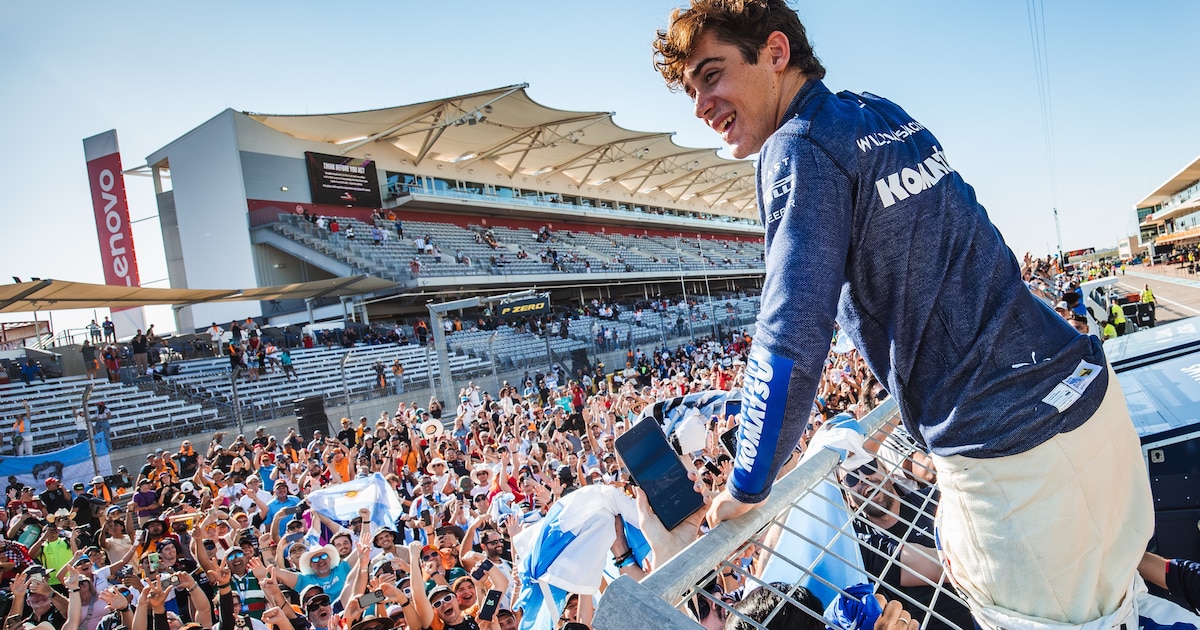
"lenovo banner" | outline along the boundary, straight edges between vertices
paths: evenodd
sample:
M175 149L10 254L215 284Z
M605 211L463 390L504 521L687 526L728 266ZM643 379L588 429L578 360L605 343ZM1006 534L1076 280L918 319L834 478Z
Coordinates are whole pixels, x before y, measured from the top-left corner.
M500 318L506 321L523 317L529 315L542 315L550 312L550 303L548 295L499 302L498 314Z
M106 284L131 287L140 287L140 282L132 237L132 231L116 134L115 129L83 140L96 225Z
M378 208L382 205L376 164L372 160L305 152L313 203Z

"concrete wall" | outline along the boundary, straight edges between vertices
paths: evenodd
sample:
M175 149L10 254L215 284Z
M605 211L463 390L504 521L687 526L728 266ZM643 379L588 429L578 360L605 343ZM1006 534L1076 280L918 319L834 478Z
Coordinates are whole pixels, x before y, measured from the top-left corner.
M255 276L247 216L248 212L234 119L241 114L226 110L147 158L149 164L156 165L165 161L170 168L174 217L167 225L164 237L165 246L177 237L179 252L168 252L168 260L182 261L182 265L168 264L172 287L198 289L251 287L259 285ZM214 321L226 327L231 320L261 315L258 303L248 302L228 304L199 304L181 308L178 323L181 331L207 327Z

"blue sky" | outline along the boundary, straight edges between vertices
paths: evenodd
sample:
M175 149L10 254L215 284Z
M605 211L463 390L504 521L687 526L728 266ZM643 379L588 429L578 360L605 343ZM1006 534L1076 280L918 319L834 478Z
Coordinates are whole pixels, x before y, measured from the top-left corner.
M5 3L0 6L0 124L7 147L0 155L0 183L8 195L2 210L9 236L2 278L36 276L102 283L81 139L116 127L126 168L144 163L145 156L226 108L282 114L337 112L391 106L524 82L535 101L560 109L614 111L618 124L641 131L676 131L676 141L687 146L718 146L718 137L693 118L687 98L667 91L651 66L649 42L677 1L619 0L592 3L535 1L518 2L198 3ZM1055 140L1057 195L1051 193L1026 2L872 1L795 3L828 73L825 83L835 90L868 91L894 100L938 136L953 164L971 185L1015 252L1047 253L1056 243L1051 207L1060 209L1064 249L1110 246L1135 229L1132 205L1200 154L1200 83L1195 79L1193 29L1200 20L1200 3L1188 0L1129 3L1065 0L1047 3L1044 10ZM151 218L134 227L142 281L147 284L166 277L157 223ZM127 178L133 219L156 215L149 179ZM56 325L75 325L79 315L56 314Z

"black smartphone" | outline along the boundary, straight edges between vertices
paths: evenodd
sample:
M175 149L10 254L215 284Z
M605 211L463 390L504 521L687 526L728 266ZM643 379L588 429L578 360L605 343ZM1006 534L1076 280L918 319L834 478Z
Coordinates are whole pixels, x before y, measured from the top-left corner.
M706 470L709 471L712 475L717 476L721 475L721 470L712 462L706 460L704 465Z
M203 540L203 546L206 550L211 551L215 550L216 546L214 541L210 540Z
M737 455L737 431L738 427L734 426L722 433L719 438L721 442L731 457L736 459Z
M425 509L420 511L420 516L421 520L425 526L432 526L432 515L429 509Z
M385 601L386 599L382 590L376 590L368 592L360 597L359 602L359 606L364 609L376 605Z
M482 579L488 570L490 570L494 565L490 560L485 558L482 562L478 563L471 573L471 577L475 580L478 581Z
M497 610L502 593L496 590L489 590L479 610L477 619L481 621L492 621Z
M287 535L283 539L285 543L293 543L298 541L302 539L304 535L304 532L294 532Z
M650 505L666 529L673 529L689 516L704 506L703 497L695 490L693 481L688 478L687 470L672 449L657 422L643 421L635 424L615 440L616 451L628 470L632 478L646 495Z

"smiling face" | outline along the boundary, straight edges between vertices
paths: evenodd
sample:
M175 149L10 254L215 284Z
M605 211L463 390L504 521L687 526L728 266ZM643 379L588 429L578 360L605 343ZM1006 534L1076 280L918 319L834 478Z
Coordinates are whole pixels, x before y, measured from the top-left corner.
M735 158L741 159L758 152L768 137L777 129L787 101L781 93L780 70L787 68L786 59L780 61L770 39L755 63L748 63L737 46L719 41L712 32L702 36L686 64L683 81L684 90L694 100L694 114L721 136ZM784 37L777 33L772 37Z
M455 589L455 593L460 608L468 608L477 602L477 592L474 583L464 579Z

